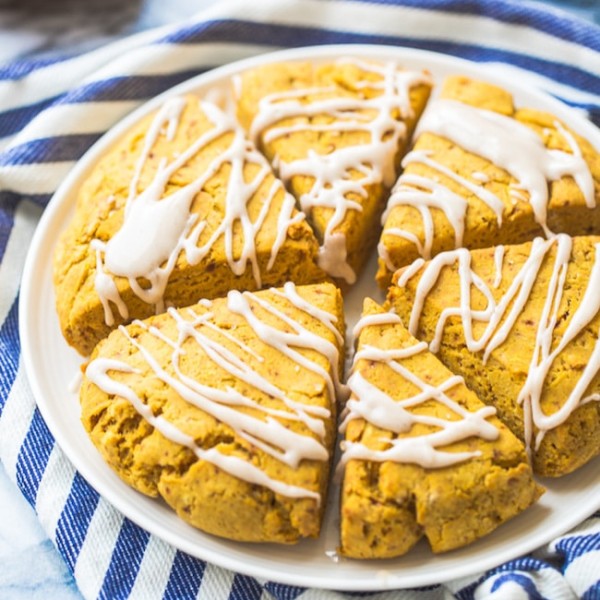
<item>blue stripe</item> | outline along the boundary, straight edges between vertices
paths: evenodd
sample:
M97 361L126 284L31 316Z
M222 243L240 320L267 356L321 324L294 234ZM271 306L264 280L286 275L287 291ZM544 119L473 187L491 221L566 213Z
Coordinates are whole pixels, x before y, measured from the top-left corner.
M172 566L168 583L163 596L163 600L179 600L186 597L195 597L199 591L203 576L206 564L202 561L180 551L177 551Z
M583 554L590 551L596 550L600 550L600 533L593 533L595 534L583 535L576 535L567 537L559 541L555 547L557 552L563 555L568 566L568 564Z
M533 572L548 568L554 569L553 566L546 562L531 556L524 557L509 561L497 567L486 572L479 578L455 593L457 600L471 600L474 596L475 591L482 583L498 573L513 572L519 571L524 572L532 571Z
M70 60L74 57L71 55L65 55L61 56L49 58L23 59L14 61L0 68L0 80L17 80L21 79L35 71L51 65Z
M0 155L0 166L18 165L53 162L70 161L78 160L98 139L102 134L97 133L93 134L77 134L38 139L11 148Z
M265 584L265 589L278 600L295 600L305 592L307 588L281 584L274 582L269 582Z
M180 83L213 67L204 67L198 69L181 71L165 75L131 76L115 77L82 85L61 95L46 99L35 104L0 112L0 137L4 137L18 133L36 116L42 111L52 105L59 105L90 102L147 100Z
M539 593L533 580L526 575L519 573L504 573L495 580L491 588L491 593L499 591L503 585L507 583L520 586L523 591L527 593L529 600L545 600L543 596Z
M121 529L112 554L110 565L106 573L98 598L108 600L118 600L127 598L133 586L150 537L149 533L140 528L131 521L125 517L122 524Z
M99 495L83 478L77 471L74 476L70 492L58 522L56 530L56 543L58 548L70 569L73 571L86 536L88 527L99 500Z
M585 21L573 16L570 12L563 10L550 10L548 6L541 6L522 0L504 0L500 2L496 0L463 0L459 3L454 0L361 0L356 4L376 4L400 7L424 9L461 15L470 15L487 17L511 25L523 25L566 41L576 43L600 51L600 37L597 27Z
M229 600L260 600L263 590L262 586L254 578L239 574L236 574L229 594Z
M590 586L581 596L581 600L600 600L600 580Z
M600 51L600 41L597 28L589 23L575 17L568 11L551 11L546 7L539 7L534 4L520 0L518 2L490 0L465 0L459 4L454 0L360 0L355 4L377 4L398 7L398 18L402 17L402 9L415 8L455 14L483 16L509 24L524 25L561 39ZM62 62L78 58L69 54L51 58L18 60L0 68L0 80L18 80L37 70ZM339 0L329 0L333 3Z
M20 341L18 329L18 296L14 302L4 322L0 328L0 417L2 414L4 406L14 382L18 369L20 349Z
M56 104L64 104L88 102L144 100L157 95L170 88L184 81L205 71L208 67L200 69L188 70L171 73L167 75L129 76L116 77L93 82L78 87L65 94Z
M0 192L0 262L4 255L12 229L14 225L14 216L17 204L20 199L11 194Z
M55 101L56 97L48 98L36 103L7 110L0 113L0 137L5 137L16 134L20 131L36 116Z
M337 43L361 43L391 45L430 50L481 62L499 61L511 63L532 71L540 73L559 81L566 82L572 87L586 90L592 93L600 94L600 78L583 69L573 65L541 59L510 51L492 48L484 48L471 44L449 41L425 39L377 34L378 35L306 27L263 24L237 20L221 20L187 26L157 41L157 43L196 43L210 41L234 41L238 43L249 43L282 47L296 47Z
M49 458L55 443L50 432L37 407L36 407L33 414L29 429L21 447L17 460L16 471L16 478L17 484L24 495L31 505L35 506L40 483L48 463Z
M10 211L13 203L18 204L21 200L26 199L42 207L45 207L52 197L52 194L22 194L6 190L2 190L0 193L0 215L3 215L5 210ZM0 237L5 234L7 237L5 243L7 240L13 225L11 222L10 228L3 232L2 229L2 225L0 225ZM5 250L5 244L0 247L0 261ZM0 217L0 223L3 223L3 217Z

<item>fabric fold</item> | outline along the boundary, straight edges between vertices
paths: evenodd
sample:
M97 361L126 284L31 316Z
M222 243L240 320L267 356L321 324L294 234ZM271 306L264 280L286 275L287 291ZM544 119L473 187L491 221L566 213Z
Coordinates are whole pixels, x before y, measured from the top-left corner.
M230 572L187 555L140 528L113 508L77 473L54 440L35 404L20 357L18 322L19 281L26 252L41 211L74 164L102 134L140 104L186 79L225 63L279 48L338 43L384 44L435 51L488 64L489 71L507 72L583 111L594 122L600 125L600 28L560 12L517 0L284 0L262 0L251 5L241 0L225 0L199 13L188 22L138 34L83 55L47 61L20 62L0 69L0 460L36 512L48 536L61 553L86 598L197 598L333 600L352 596L339 592L309 589L270 582ZM569 533L531 554L477 575L424 589L360 594L370 598L505 598L518 593L543 598L599 597L600 589L597 566L600 561L600 511Z

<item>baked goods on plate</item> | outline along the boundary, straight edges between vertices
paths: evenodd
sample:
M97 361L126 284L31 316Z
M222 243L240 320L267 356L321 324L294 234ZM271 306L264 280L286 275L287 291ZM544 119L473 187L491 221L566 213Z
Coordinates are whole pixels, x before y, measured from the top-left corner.
M421 260L398 272L388 294L388 306L394 308L416 338L426 343L454 373L460 374L483 401L497 408L499 417L526 443L535 472L543 476L557 477L572 472L600 453L600 253L600 237L571 237L561 234L549 240L538 238L522 245L504 246L471 251L460 249L439 254L429 262Z
M379 245L379 268L377 279L382 288L388 286L394 271L421 257L428 259L440 252L460 247L477 248L525 242L542 235L549 237L558 233L581 235L600 232L600 154L589 141L572 130L559 118L544 110L525 108L516 104L511 93L504 88L468 77L456 75L444 80L438 97L430 103L418 126L414 147L403 161L404 170L395 186L384 215L384 228Z
M423 110L431 89L431 78L426 72L402 69L392 62L385 63L348 58L329 63L293 62L269 64L242 73L237 80L238 112L240 120L248 129L252 138L275 165L279 175L297 199L310 222L320 243L318 263L327 273L341 282L354 284L378 237L380 218L390 189L397 177L400 160L408 146L415 124Z
M348 384L352 393L342 416L345 435L341 460L343 479L341 495L341 529L340 550L344 555L356 558L386 558L405 554L425 535L434 553L443 552L463 546L488 533L535 502L543 491L534 481L524 446L497 417L494 408L486 405L465 385L464 380L447 369L428 349L409 334L396 312L387 312L372 300L366 300L362 317L356 326L357 348Z
M58 313L64 337L84 356L118 324L160 313L169 305L183 306L196 303L200 298L214 298L232 289L258 289L290 280L299 284L320 281L326 277L316 264L318 243L294 201L274 175L266 159L255 149L233 117L215 104L192 94L170 98L154 113L141 120L102 157L79 189L76 211L55 252L54 269Z
M339 558L339 525L335 511L336 500L330 497L320 537L293 544L239 544L187 525L166 503L136 492L116 477L92 444L79 420L80 410L78 396L67 390L81 364L81 358L64 343L54 312L51 257L59 236L71 218L77 194L94 169L146 118L148 123L166 102L192 94L203 102L212 102L230 87L233 80L262 65L294 61L299 63L330 64L356 55L358 62L385 64L391 61L416 72L430 71L436 83L449 75L461 73L475 80L486 80L489 74L476 65L441 56L395 48L353 48L312 48L256 58L208 73L171 91L164 98L156 100L112 129L73 170L45 213L32 247L25 274L20 307L23 357L34 393L44 417L56 439L81 474L92 483L105 499L141 526L190 554L231 569L292 584L324 588L364 590L419 586L468 575L489 568L541 545L572 527L597 508L597 496L592 493L599 482L592 461L567 477L543 482L548 491L524 513L507 521L496 531L465 547L433 556L427 543L421 541L403 557L370 561ZM586 122L551 99L531 89L505 82L505 87L514 93L517 106L529 106L555 114L569 130L599 146L597 132ZM374 284L374 273L369 265L354 286L338 277L336 282L344 284L344 308L347 319L352 325L365 296L383 297ZM302 258L291 277L310 272L326 277L316 264L322 239L309 231L315 223L305 217L310 243L301 246L313 248L311 269ZM121 319L118 307L113 301L110 305L115 321L114 328ZM269 287L272 283L264 283L264 263L259 260L262 285ZM165 310L178 301L169 297L164 306ZM140 277L139 285L143 290L149 283ZM150 305L148 315L154 314L158 306ZM194 297L191 304L196 303L207 292ZM200 271L200 280L211 272Z
M97 448L119 476L136 489L150 496L160 496L187 522L207 532L235 540L289 543L318 535L327 498L329 468L333 455L336 425L336 395L340 394L344 349L344 320L341 293L331 284L298 287L288 282L283 288L252 293L232 291L225 297L169 312L118 329L97 346L87 366L81 390L82 421Z

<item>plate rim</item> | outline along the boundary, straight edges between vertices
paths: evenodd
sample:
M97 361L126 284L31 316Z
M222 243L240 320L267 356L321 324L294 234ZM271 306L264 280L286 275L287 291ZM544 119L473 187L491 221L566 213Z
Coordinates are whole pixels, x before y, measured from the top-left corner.
M83 456L79 455L55 419L36 373L30 318L30 310L35 301L35 279L38 255L43 249L48 230L74 209L68 200L78 180L86 176L96 159L138 120L153 110L168 97L206 87L242 71L259 65L282 60L327 60L350 54L360 57L397 60L406 68L414 68L409 61L429 62L460 72L473 72L482 79L503 86L513 93L523 90L524 85L516 85L503 74L485 72L482 64L440 53L396 46L351 44L304 47L263 53L215 68L187 80L141 104L107 130L74 165L51 198L40 219L28 251L22 276L19 303L19 331L23 366L36 403L55 441L75 468L100 495L125 516L147 531L177 548L200 559L233 571L290 585L307 586L306 575L290 573L273 572L265 567L240 564L238 559L223 555L217 555L151 522L133 511L127 498L114 493L95 477ZM378 575L377 561L371 577L346 582L339 576L321 576L308 586L325 589L355 591L381 591L441 583L482 572L536 549L580 523L585 517L573 514L561 526L547 529L541 542L537 537L528 544L515 544L519 549L515 552L508 548L503 553L493 554L485 561L477 562L477 569L466 561L462 569L432 574ZM539 100L550 110L561 118L566 118L569 126L579 132L585 131L585 136L596 148L600 148L600 130L576 111L536 88L526 88L527 94ZM600 508L600 497L595 506L589 510L589 514ZM54 308L54 296L49 300Z

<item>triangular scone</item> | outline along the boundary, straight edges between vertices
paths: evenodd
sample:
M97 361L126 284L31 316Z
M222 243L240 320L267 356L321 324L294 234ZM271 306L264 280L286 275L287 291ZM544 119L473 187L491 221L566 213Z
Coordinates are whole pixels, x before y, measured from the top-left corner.
M228 297L165 313L117 330L97 346L88 365L80 394L83 423L101 454L124 481L149 496L161 496L183 520L207 532L235 540L288 543L318 535L327 496L327 485L336 429L336 400L344 355L342 294L330 283L299 287L290 283L281 288L252 293L231 291Z
M429 95L431 84L428 74L401 70L394 64L348 59L326 64L294 63L271 64L242 73L237 86L239 120L249 129L252 138L271 160L308 217L321 244L319 265L332 276L348 283L354 282L379 233L379 222L389 190L395 181L399 164L415 124L423 109Z
M419 260L396 274L388 295L388 302L399 314L417 339L428 342L430 347L451 370L461 375L483 401L496 407L500 417L530 448L534 470L543 476L561 476L581 466L600 453L600 237L571 237L561 234L550 240L538 238L531 243L471 251L463 249L442 253L429 262Z
M538 236L561 232L573 235L600 233L600 153L589 142L576 134L549 113L515 107L510 93L496 86L461 76L452 76L445 81L439 99L430 103L419 124L414 148L404 159L405 170L394 188L384 218L384 229L379 247L379 264L378 281L382 287L389 285L393 272L421 256L428 259L440 252L463 246L471 249L526 242Z
M59 317L64 336L80 353L86 354L118 324L160 312L168 305L183 306L197 302L199 298L225 295L229 289L257 289L291 280L301 284L324 280L325 274L316 266L318 242L288 193L274 176L267 161L246 138L239 124L215 105L192 96L170 98L157 112L141 121L102 158L79 190L75 215L58 246L55 257L55 279Z
M387 312L368 299L364 306L353 369L349 384L352 394L345 411L342 464L345 468L341 500L341 553L354 558L384 558L404 554L424 535L435 553L462 547L488 533L532 504L543 491L533 480L524 446L494 414L495 410L482 402L466 387L462 378L454 375L422 344L409 334L396 314Z

